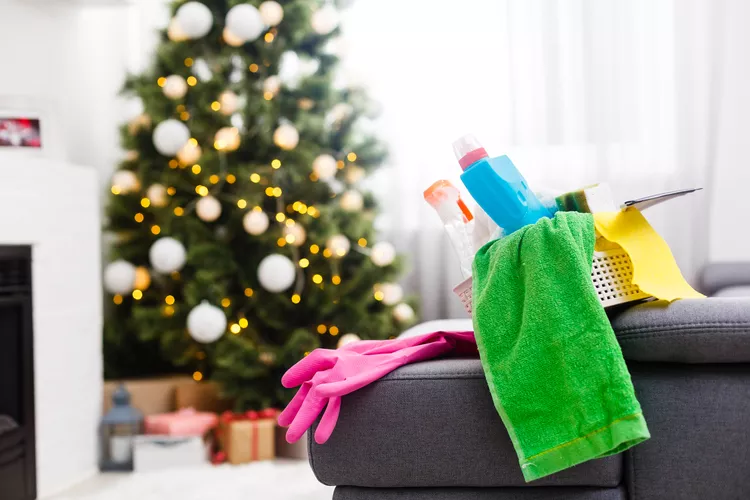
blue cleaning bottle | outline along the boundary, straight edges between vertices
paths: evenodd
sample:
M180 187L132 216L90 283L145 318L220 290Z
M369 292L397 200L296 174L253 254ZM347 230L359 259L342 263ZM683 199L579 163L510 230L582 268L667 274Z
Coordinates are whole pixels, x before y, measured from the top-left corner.
M461 178L468 191L477 203L497 225L504 230L504 234L508 235L526 225L534 223L542 217L551 217L552 215L529 188L524 178L506 155L491 158L474 136L467 135L453 142L454 153L464 171Z

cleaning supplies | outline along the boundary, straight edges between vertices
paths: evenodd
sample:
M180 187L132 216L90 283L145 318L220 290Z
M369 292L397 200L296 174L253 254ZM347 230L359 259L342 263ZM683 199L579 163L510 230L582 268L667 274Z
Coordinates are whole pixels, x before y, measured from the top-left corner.
M495 405L510 435L526 481L532 481L588 460L618 453L650 437L649 433L617 340L591 282L591 267L595 236L593 215L573 212L558 212L553 219L542 219L480 249L475 257L473 280L474 328L483 368Z
M424 191L424 199L436 210L442 221L451 241L453 247L459 258L461 272L465 278L471 275L471 268L475 248L472 244L472 224L473 216L461 198L458 189L446 180L438 180Z
M632 283L642 291L659 299L671 301L684 298L703 298L704 296L693 289L684 279L668 245L634 206L623 211L598 213L594 215L596 230L607 240L622 247L627 253L632 263L633 270Z
M467 135L453 142L454 153L464 171L460 177L473 198L507 235L526 225L534 223L542 217L551 217L550 213L529 188L525 180L507 156L491 158L474 136Z
M504 236L503 230L490 218L478 204L474 204L474 218L472 232L472 239L473 249L478 249L480 248L490 241Z
M559 209L559 207L556 200L557 196L557 192L547 188L541 188L537 187L534 192L534 193L539 200L542 205L549 211L551 218Z
M662 193L624 202L621 208L625 209L629 207L634 207L641 211L663 202L702 190L702 188L692 188L690 189L686 189L678 190Z
M401 366L433 358L450 353L459 356L476 355L476 345L473 332L438 332L389 340L368 340L352 342L334 350L318 348L291 367L282 378L282 385L287 388L301 386L293 399L278 417L278 424L288 428L286 436L288 443L296 442L316 421L325 408L314 435L317 444L324 444L331 435L337 421L341 404L341 397L357 390L375 381Z
M556 197L556 201L558 209L564 211L574 211L586 213L608 212L612 212L617 210L609 185L605 183L601 183L585 187L576 191L565 193Z

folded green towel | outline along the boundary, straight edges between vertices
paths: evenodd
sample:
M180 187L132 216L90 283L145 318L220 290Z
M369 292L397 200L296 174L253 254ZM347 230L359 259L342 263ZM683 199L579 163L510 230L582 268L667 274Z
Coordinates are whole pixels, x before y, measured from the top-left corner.
M511 437L526 481L531 481L589 460L621 452L650 436L617 340L602 306L597 298L590 277L595 238L594 222L591 214L558 212L553 219L543 219L504 238L485 245L475 256L473 282L473 311L475 333L486 378L496 407Z

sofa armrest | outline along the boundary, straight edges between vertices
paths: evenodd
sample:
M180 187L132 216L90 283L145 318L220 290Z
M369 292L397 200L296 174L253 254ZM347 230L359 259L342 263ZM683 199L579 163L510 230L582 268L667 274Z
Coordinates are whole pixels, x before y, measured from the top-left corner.
M629 308L619 309L609 315L626 360L651 362L702 363L750 363L750 298L708 298L679 300L668 304L663 301L646 302Z
M722 289L746 286L750 286L750 262L720 262L708 264L702 269L698 278L698 287L701 292L709 296L713 296Z

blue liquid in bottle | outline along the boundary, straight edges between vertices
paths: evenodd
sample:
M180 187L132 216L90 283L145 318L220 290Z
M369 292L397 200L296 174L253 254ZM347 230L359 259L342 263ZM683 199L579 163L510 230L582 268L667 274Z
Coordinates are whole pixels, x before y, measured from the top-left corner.
M473 198L492 220L500 226L507 235L529 224L533 224L542 217L551 217L552 215L529 188L524 178L506 155L490 158L486 151L473 136L467 135L454 142L453 148L460 165L464 170L461 179Z

